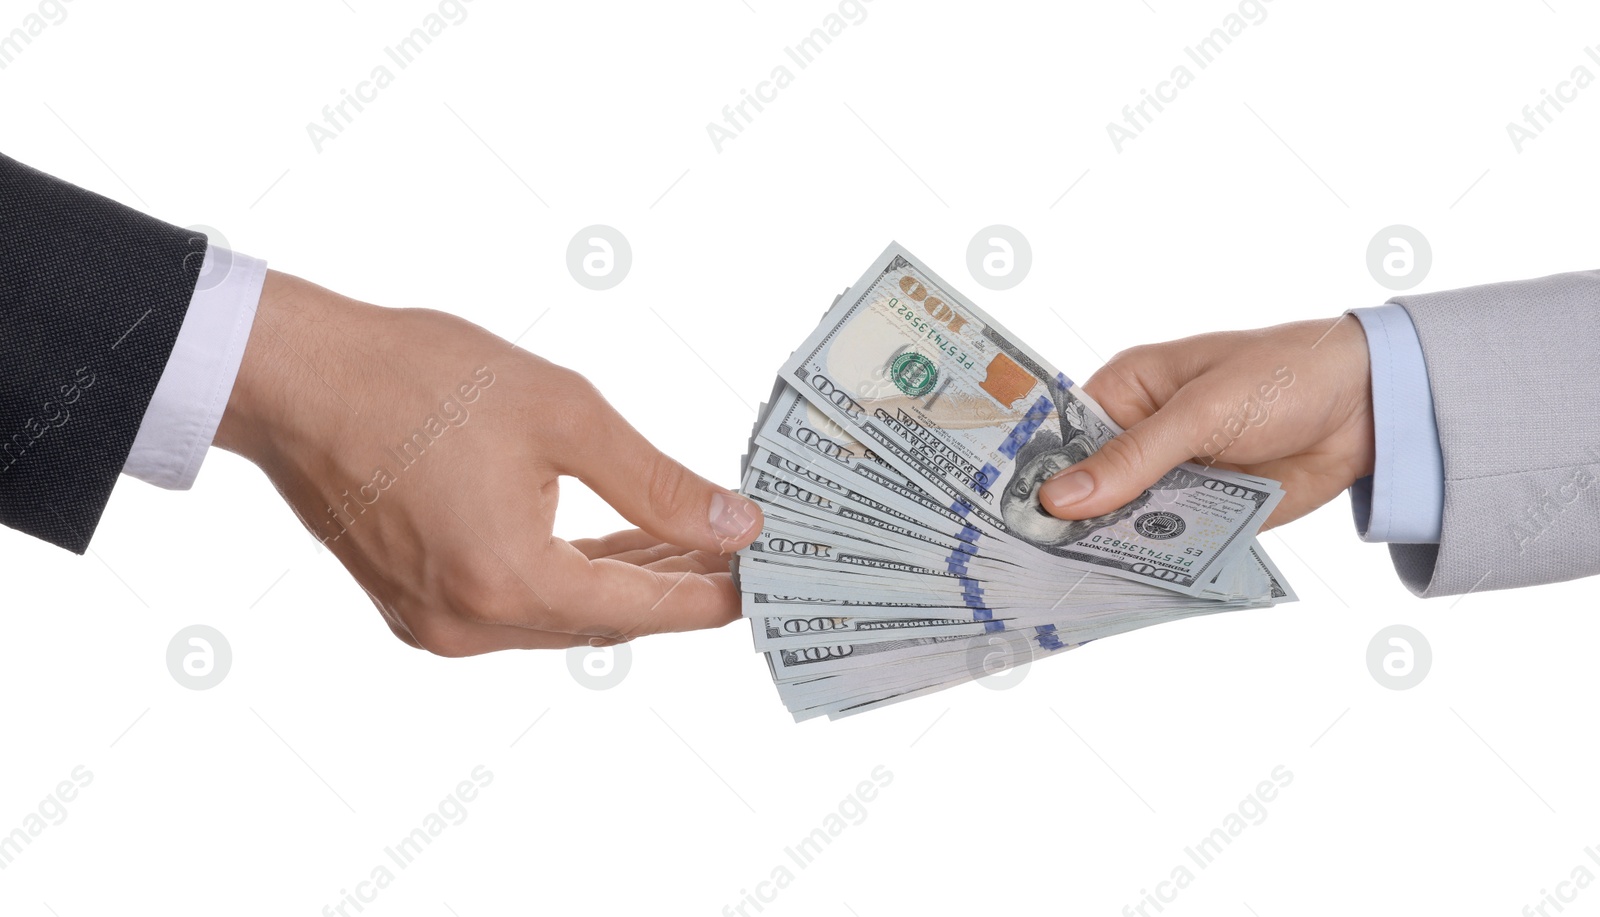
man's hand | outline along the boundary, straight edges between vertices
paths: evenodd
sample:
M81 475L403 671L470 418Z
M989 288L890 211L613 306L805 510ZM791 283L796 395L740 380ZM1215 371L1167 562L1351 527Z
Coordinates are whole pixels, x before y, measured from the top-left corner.
M1358 478L1372 473L1374 450L1368 348L1358 320L1349 314L1337 320L1307 321L1251 331L1206 334L1173 342L1138 347L1118 354L1083 386L1126 431L1094 454L1049 480L1040 491L1041 504L1062 519L1082 519L1108 512L1132 500L1177 464L1190 460L1279 480L1287 493L1266 524L1267 528L1296 519L1334 498Z
M739 603L725 556L753 541L763 522L754 503L711 484L658 451L619 415L586 380L455 317L435 311L385 309L351 300L294 277L270 271L244 358L214 443L258 464L304 524L351 571L400 640L448 657L507 649L604 645L651 633L721 626L739 616ZM551 536L561 475L576 476L641 528L569 543Z

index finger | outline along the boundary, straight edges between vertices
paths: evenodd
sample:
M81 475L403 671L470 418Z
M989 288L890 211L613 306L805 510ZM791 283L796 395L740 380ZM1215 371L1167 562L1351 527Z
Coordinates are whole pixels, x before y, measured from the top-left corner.
M1117 353L1083 385L1083 389L1122 427L1131 427L1151 416L1173 398L1187 383L1203 373L1209 364L1212 349L1202 336L1157 344L1137 346Z

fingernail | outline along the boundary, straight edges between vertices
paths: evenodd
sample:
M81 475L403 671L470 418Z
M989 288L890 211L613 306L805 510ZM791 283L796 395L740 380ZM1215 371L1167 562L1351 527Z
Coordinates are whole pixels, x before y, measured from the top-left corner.
M1094 489L1094 480L1088 472L1080 471L1067 471L1049 480L1042 487L1040 493L1041 500L1050 510L1061 511L1089 496Z
M759 513L752 502L736 494L715 492L710 505L709 519L712 529L725 544L741 543L754 536L760 521Z

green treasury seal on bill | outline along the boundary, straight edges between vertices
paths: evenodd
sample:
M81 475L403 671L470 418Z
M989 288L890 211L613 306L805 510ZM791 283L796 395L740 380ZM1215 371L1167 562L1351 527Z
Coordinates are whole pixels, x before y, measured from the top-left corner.
M938 379L938 372L932 361L918 352L910 351L896 356L891 364L890 375L897 387L908 396L917 397L925 394L933 389Z
M1068 588L1085 570L1103 572L1190 595L1199 595L1214 577L1242 554L1283 494L1275 482L1190 463L1177 467L1128 505L1094 519L1070 521L1048 515L1039 504L1038 489L1047 478L1093 453L1121 430L1086 393L895 243L890 246L863 276L829 311L815 331L785 364L780 374L803 397L933 499L961 516L981 537L977 545L1023 543L1058 560L1035 567L1034 574Z

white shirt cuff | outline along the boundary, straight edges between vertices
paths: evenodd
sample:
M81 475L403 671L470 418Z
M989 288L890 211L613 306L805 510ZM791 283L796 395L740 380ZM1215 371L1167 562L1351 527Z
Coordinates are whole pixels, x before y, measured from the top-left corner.
M197 284L175 344L148 406L122 472L165 489L181 490L191 488L227 405L250 334L266 273L266 262L208 244Z
M1380 307L1351 310L1363 327L1369 345L1375 453L1374 475L1357 481L1350 489L1356 526L1363 541L1435 545L1441 540L1444 480L1441 451L1426 368L1420 342L1407 312L1400 304L1389 303Z

